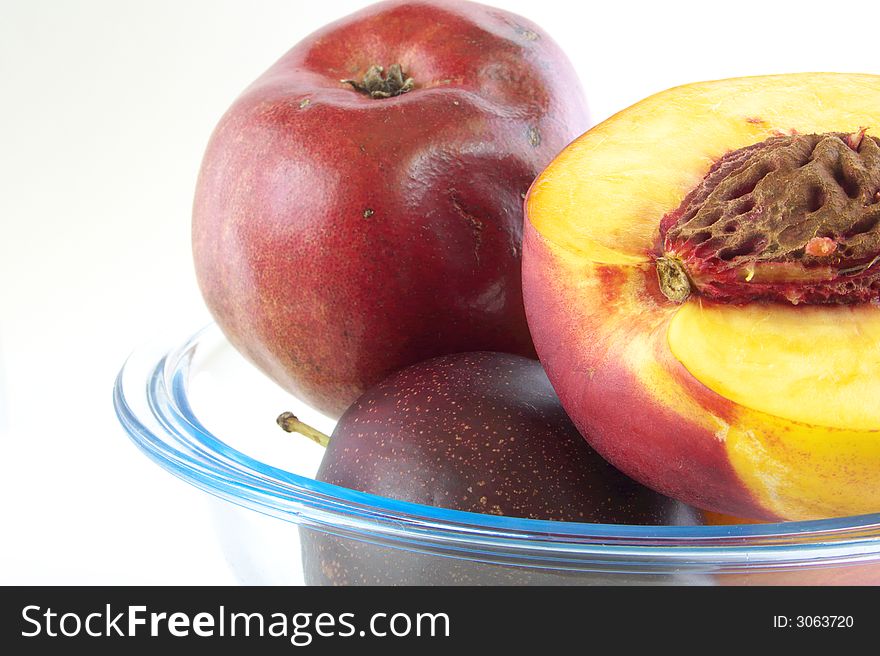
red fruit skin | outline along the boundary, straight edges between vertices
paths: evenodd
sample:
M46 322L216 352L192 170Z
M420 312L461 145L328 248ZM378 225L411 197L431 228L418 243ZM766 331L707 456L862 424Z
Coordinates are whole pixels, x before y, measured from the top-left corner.
M740 479L731 464L723 443L711 431L653 399L627 363L608 356L618 352L601 326L612 320L615 299L626 298L612 268L605 279L609 303L603 312L597 312L586 302L571 271L561 266L545 238L528 222L525 227L524 287L530 323L542 363L564 409L592 448L626 475L663 494L700 508L719 511L719 499L727 510L736 516L775 521L780 519L765 509ZM695 400L717 416L733 422L733 403L709 390L665 349L656 356ZM651 325L635 323L621 328L611 339L625 341L629 334L652 330ZM646 273L653 298L663 299L653 272ZM631 301L648 303L648 298Z
M206 303L230 342L281 386L332 416L339 416L360 393L395 370L436 355L486 349L535 357L524 313L521 288L522 199L533 179L566 144L589 127L580 84L563 53L536 25L516 15L469 2L392 2L375 4L314 33L288 52L237 99L217 126L208 146L197 185L193 215L193 249L197 278ZM372 99L339 80L361 78L370 66L396 63L415 81L415 90L393 98Z

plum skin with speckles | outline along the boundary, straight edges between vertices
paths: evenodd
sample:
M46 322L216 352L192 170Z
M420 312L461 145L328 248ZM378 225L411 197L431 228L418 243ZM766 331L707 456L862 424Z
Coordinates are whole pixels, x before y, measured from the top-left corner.
M535 357L523 307L521 285L522 200L533 179L563 147L589 126L582 90L572 67L558 46L537 26L518 16L478 4L453 0L444 3L395 1L376 4L321 29L295 46L243 93L221 119L208 144L196 188L192 237L196 275L206 304L231 344L286 390L336 418L364 391L396 369L442 354L478 350L504 351ZM397 62L416 86L402 95L376 100L341 80L360 79L372 64L388 68Z
M539 362L528 358L495 352L477 352L442 356L398 371L361 396L338 421L316 478L322 481L404 501L473 512L538 519L608 523L668 524L680 513L681 505L630 480L593 451L566 415Z
M474 352L437 357L395 373L361 396L338 421L316 478L322 481L404 501L464 511L549 520L656 525L694 523L698 520L690 508L638 484L615 469L590 448L565 413L539 362L524 357L494 352ZM304 554L308 583L383 582L380 572L392 573L401 557L392 550L370 547L313 532L304 532ZM417 558L408 555L410 575L427 575Z

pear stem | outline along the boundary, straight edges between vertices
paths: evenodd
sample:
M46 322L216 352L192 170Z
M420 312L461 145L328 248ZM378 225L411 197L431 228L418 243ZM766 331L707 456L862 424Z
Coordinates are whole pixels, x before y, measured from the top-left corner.
M310 439L325 448L329 445L330 438L324 433L301 421L292 412L284 412L276 418L277 424L285 431L289 433L298 433Z
M341 83L350 85L357 91L375 99L381 99L395 97L411 91L415 86L413 79L406 76L400 64L392 64L386 73L384 67L375 64L369 68L362 81L347 79L340 80Z

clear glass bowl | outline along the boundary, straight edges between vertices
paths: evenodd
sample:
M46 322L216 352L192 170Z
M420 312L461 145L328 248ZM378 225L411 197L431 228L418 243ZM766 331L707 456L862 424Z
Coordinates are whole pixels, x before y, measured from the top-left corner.
M213 324L172 350L162 346L141 348L124 365L113 390L117 416L134 443L162 468L221 499L213 505L224 551L240 581L252 584L330 583L420 584L880 584L880 514L817 521L720 526L642 526L552 522L469 513L406 503L314 481L323 450L308 440L281 432L274 418L287 409L329 434L334 423L285 393L237 354Z

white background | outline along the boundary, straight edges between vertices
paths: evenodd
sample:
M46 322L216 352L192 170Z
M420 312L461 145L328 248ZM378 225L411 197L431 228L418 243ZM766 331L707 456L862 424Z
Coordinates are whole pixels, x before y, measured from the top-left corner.
M361 0L17 1L0 1L0 401L0 584L81 583L136 584L221 584L235 581L220 551L204 495L162 471L134 449L115 420L110 391L118 369L132 349L161 335L178 342L209 320L193 277L189 244L189 217L192 193L201 156L212 127L237 94L291 46L319 26L367 4ZM880 73L876 2L674 2L497 0L494 4L525 15L544 27L566 50L580 74L596 121L652 93L685 82L742 75L818 70Z

